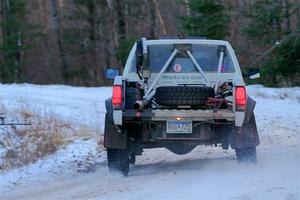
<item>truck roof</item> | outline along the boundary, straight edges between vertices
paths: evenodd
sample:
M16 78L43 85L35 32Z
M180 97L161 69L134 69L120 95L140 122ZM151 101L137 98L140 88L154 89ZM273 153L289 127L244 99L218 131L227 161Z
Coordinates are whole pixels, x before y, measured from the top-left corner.
M148 46L149 45L167 44L195 44L218 45L229 45L228 41L222 40L218 40L200 39L192 39L188 38L190 39L164 39L150 40L146 40Z

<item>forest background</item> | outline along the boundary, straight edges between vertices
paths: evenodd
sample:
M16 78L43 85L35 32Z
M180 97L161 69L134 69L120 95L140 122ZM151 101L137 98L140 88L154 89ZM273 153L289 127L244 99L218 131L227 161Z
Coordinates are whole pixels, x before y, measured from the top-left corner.
M87 86L102 86L111 84L104 76L104 70L110 67L118 68L122 71L129 51L133 43L142 36L151 39L166 37L206 37L210 39L224 39L229 41L235 50L244 73L250 68L260 68L263 77L257 82L269 86L283 87L300 85L300 0L294 0L0 0L0 83L9 83L61 84Z

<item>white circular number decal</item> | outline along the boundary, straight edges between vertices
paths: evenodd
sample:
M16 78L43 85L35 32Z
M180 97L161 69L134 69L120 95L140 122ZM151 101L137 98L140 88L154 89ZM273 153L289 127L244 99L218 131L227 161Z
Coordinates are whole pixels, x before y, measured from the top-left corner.
M174 71L178 73L179 72L183 69L182 68L180 64L175 64L174 67Z

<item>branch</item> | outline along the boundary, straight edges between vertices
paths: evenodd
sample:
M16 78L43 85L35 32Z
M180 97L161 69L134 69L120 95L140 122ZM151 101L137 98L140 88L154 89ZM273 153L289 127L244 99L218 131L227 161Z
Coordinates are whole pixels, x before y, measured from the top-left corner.
M287 40L296 35L300 35L300 30L297 30L297 31L290 34L286 36L281 40L280 41L275 43L272 47L263 53L260 54L260 57L263 58L264 58L274 51L277 47L286 42Z
M254 54L248 58L250 59L248 60L252 60L251 65L254 65L254 63L258 63L258 60L261 59L261 60L268 56L271 53L275 50L281 45L287 41L287 40L296 35L300 35L300 30L298 30L294 32L287 35L282 39L278 42L275 43L272 47L267 50L263 52L261 52ZM251 59L252 57L256 57L256 59Z

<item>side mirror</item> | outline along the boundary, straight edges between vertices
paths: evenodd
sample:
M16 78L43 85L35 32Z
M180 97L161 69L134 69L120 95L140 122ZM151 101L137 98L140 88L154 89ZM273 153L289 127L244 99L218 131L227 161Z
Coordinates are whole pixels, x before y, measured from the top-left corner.
M110 80L112 80L117 76L118 76L120 72L119 71L118 69L110 68L108 69L106 69L105 72L105 77Z
M257 74L254 74L248 77L251 79L256 79L260 78L260 73L255 73Z
M248 75L249 79L256 79L260 78L260 70L256 68L250 68L248 71L247 77Z

